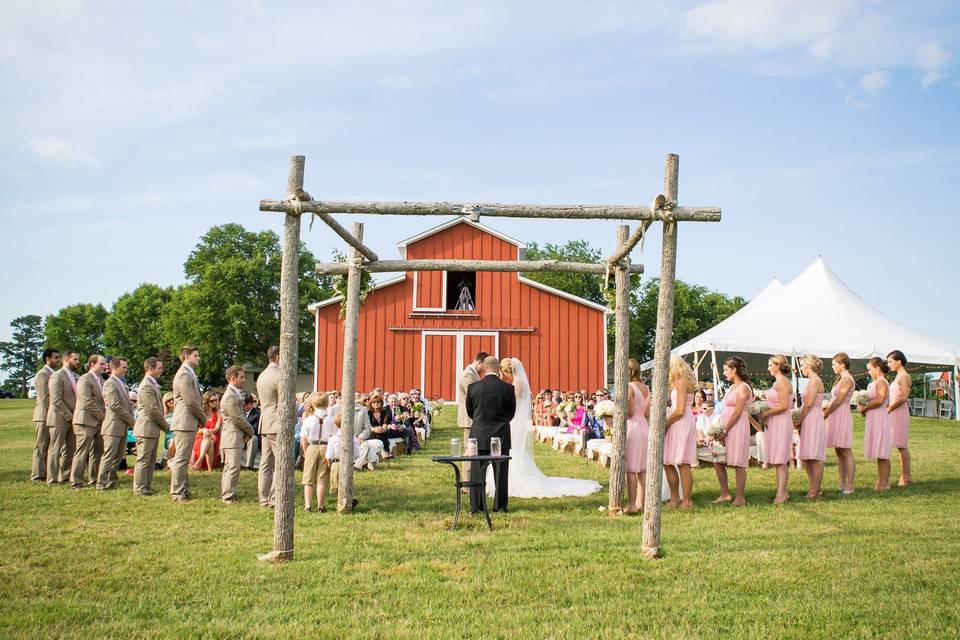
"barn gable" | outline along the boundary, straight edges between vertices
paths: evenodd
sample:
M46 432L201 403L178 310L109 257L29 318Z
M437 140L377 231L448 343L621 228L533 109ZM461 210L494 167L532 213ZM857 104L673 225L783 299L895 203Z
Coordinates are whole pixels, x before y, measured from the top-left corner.
M533 386L570 389L606 386L606 336L608 308L509 272L411 272L378 283L364 300L360 312L357 388L366 390L379 385L392 390L420 387L428 397L456 398L456 376L478 350L519 358L527 363ZM428 259L522 260L526 244L467 218L459 217L397 243L401 254L408 260ZM318 388L337 388L342 374L343 328L337 296L309 306L316 317L316 370ZM467 287L472 304L464 306L457 304L463 286Z

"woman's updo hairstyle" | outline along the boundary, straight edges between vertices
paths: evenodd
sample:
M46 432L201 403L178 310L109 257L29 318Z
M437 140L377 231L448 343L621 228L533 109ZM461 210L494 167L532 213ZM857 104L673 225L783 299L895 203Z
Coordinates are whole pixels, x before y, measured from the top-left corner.
M899 350L894 350L887 354L886 359L892 359L898 361L904 367L908 364L907 359L903 352Z
M739 379L745 382L749 381L749 378L746 372L746 363L740 356L731 356L724 361L723 364L734 371Z
M822 370L822 362L820 358L814 355L810 354L806 354L800 358L800 362L810 367L812 370L818 374L820 374Z
M879 358L881 357L874 356L867 361L873 366L880 369L882 374L887 374L889 371L889 367L885 359Z
M832 360L837 363L842 365L848 372L851 366L851 362L848 354L844 352L840 352L835 355Z
M513 374L512 360L509 358L503 358L500 363L500 371L504 374L512 376Z
M786 376L791 374L792 370L788 360L783 354L776 354L769 359L769 364L775 365L782 374Z
M638 361L631 357L628 361L628 380L635 381L641 381L640 365Z

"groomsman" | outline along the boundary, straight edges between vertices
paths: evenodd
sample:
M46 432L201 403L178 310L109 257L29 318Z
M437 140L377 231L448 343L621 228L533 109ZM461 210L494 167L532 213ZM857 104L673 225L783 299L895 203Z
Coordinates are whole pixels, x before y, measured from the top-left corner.
M33 419L35 426L35 444L32 461L31 479L36 482L44 482L47 476L47 463L50 435L46 420L49 409L49 379L55 372L55 367L60 364L60 354L56 349L47 348L42 353L44 365L37 373L35 377L36 403Z
M277 418L278 384L280 375L279 360L280 351L278 346L272 346L267 350L268 365L260 374L256 383L257 392L260 402L261 412L259 433L261 437L261 456L258 473L258 499L261 507L273 507L275 496L273 480L277 447L277 437L280 429Z
M165 418L165 407L163 403L161 390L158 381L164 370L163 362L155 357L148 357L144 362L145 374L138 388L138 402L141 407L133 429L137 445L137 455L134 473L133 494L140 496L153 495L152 480L156 465L158 441L161 434L170 430Z
M107 490L117 487L119 465L126 452L127 432L135 423L134 408L129 396L129 391L123 379L129 366L125 357L114 357L110 363L111 375L103 385L105 416L101 430L104 444L96 485L98 490Z
M246 443L253 435L253 430L246 418L246 414L243 408L243 394L241 388L245 381L245 373L242 367L234 365L226 369L227 388L221 398L220 407L222 422L220 446L224 459L221 487L221 500L226 503L235 503L237 499L237 486L243 454Z
M105 414L105 408L102 389L103 383L102 375L106 369L106 362L102 355L94 354L89 357L87 364L87 372L77 381L77 396L73 419L73 428L76 438L76 450L70 474L71 489L81 489L84 485L84 476L89 465L90 477L89 485L95 484L103 449L103 442L101 434L101 427Z
M65 483L68 481L76 444L76 439L72 429L73 415L76 403L76 391L77 385L75 371L79 364L79 355L74 351L68 350L63 353L61 368L51 375L48 383L49 397L49 407L46 421L49 431L49 442L47 464L47 484Z
M197 430L205 422L206 418L202 403L199 383L195 370L201 360L197 346L184 346L180 353L181 365L174 378L173 389L175 403L172 428L174 432L175 455L169 462L171 476L170 495L175 502L184 502L190 499L189 489L188 466Z
M458 408L458 425L462 430L463 436L462 445L465 447L470 436L472 421L468 413L466 405L467 397L467 388L472 384L479 381L483 376L483 362L490 355L485 352L480 352L475 355L474 361L461 372L458 378L459 401ZM464 482L469 481L471 465L463 464L462 474Z

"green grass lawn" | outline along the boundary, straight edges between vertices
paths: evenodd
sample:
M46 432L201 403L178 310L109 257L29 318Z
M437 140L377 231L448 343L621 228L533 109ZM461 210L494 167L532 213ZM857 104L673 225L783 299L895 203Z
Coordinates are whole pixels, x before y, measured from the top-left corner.
M122 491L99 493L30 483L31 405L24 401L0 401L0 599L0 638L280 637L551 638L689 637L957 637L960 633L960 424L916 419L912 426L915 486L874 496L875 465L858 460L856 495L809 504L797 499L782 507L773 507L774 472L750 469L746 509L710 506L718 488L711 469L695 471L695 511L663 514L663 558L653 561L640 557L640 518L608 519L597 510L606 503L606 493L561 501L511 500L511 514L496 516L491 534L480 517L466 516L461 529L451 534L453 495L450 468L429 462L429 456L447 450L455 412L448 407L424 452L356 476L356 492L363 503L353 516L297 512L296 561L277 566L256 562L255 554L270 550L273 513L259 510L255 500L255 472L241 474L241 507L218 502L220 473L191 474L192 503L174 505L164 493L170 474L157 473L158 496L136 499L130 492L130 476L122 476ZM537 457L545 472L607 481L606 471L594 463L538 445ZM802 497L806 483L801 470L791 474L791 494ZM835 488L836 468L829 453L824 489ZM862 421L854 440L862 450Z

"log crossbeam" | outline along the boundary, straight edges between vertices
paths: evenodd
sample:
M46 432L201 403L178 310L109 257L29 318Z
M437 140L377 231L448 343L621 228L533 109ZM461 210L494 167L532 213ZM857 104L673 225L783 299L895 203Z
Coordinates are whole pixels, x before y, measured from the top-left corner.
M520 218L632 220L718 222L721 218L721 209L717 207L686 207L676 206L672 210L654 209L652 205L586 205L492 204L461 204L445 202L381 202L260 200L260 212L271 212L297 214L311 213L322 214L413 215L456 215Z
M604 275L607 269L606 264L592 263L570 262L551 260L525 261L503 261L439 259L435 260L379 260L361 263L359 267L372 273L419 271L470 271L493 272L563 272ZM341 275L349 273L350 266L348 262L316 263L316 273L327 275ZM630 274L643 274L643 266L638 264L630 266Z

